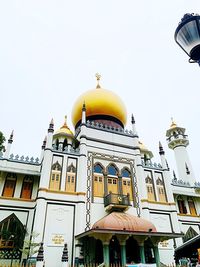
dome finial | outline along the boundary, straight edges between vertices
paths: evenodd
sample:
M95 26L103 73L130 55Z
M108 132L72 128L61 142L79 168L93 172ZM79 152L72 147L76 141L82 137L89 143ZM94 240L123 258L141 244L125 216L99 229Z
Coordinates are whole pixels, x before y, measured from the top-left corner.
M100 78L101 80L101 75L98 73L96 73L95 76L97 80L97 83L96 88L101 88L100 83L99 85Z
M64 124L65 125L67 125L67 115L65 115L64 119L65 117Z
M170 128L174 128L178 126L177 125L172 116L171 118L171 124Z

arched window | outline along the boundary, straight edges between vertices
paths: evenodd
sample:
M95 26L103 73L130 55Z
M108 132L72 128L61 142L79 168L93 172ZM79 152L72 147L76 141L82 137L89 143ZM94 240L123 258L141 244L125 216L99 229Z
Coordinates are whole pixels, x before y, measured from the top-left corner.
M4 185L3 194L1 194L5 197L13 197L14 195L15 188L17 177L15 173L8 173L6 177L6 180Z
M23 182L21 194L21 198L30 199L31 199L32 190L33 186L33 177L29 176L25 176Z
M147 176L145 180L146 184L147 192L147 196L149 201L155 201L155 195L153 183L153 179L149 176Z
M70 192L75 192L76 180L76 168L73 163L73 161L67 168L66 180L65 191Z
M65 137L63 144L63 150L64 152L67 147L68 143L67 144L67 139Z
M103 167L98 163L94 165L94 173L103 173Z
M122 177L130 177L131 176L130 171L126 168L125 167L122 171Z
M160 177L156 180L156 184L159 200L161 202L166 202L166 195L163 181Z
M108 166L108 175L110 175L117 176L118 175L118 171L116 167L112 164Z
M107 182L107 188L109 193L112 192L110 193L118 194L118 173L119 173L117 168L114 164L110 164L107 168L108 175ZM115 176L117 177L112 177Z
M58 161L58 159L52 166L51 178L50 179L50 184L49 188L53 190L58 190L60 189L60 185L61 175L62 167Z
M187 214L187 208L186 208L184 199L180 196L178 196L177 201L178 206L179 210L179 213L182 214Z
M121 172L122 178L122 191L124 195L128 195L127 194L130 196L130 200L132 200L133 199L132 194L133 196L132 191L132 186L131 175L130 171L126 168L123 168Z
M100 163L96 163L94 166L93 172L94 170L93 179L93 193L94 197L103 197L104 195L104 182L103 169L104 169L102 165Z
M194 201L192 197L188 197L188 204L191 216L192 215L197 215L197 214Z

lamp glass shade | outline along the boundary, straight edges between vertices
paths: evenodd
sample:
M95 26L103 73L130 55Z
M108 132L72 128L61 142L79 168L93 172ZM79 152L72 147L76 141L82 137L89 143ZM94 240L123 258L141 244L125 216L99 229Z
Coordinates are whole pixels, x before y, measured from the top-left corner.
M186 51L186 53L190 55L191 50L195 47L195 46L200 45L200 39L199 32L198 30L196 21L190 21L181 28L177 34L177 41L182 48ZM199 24L199 21L198 22Z

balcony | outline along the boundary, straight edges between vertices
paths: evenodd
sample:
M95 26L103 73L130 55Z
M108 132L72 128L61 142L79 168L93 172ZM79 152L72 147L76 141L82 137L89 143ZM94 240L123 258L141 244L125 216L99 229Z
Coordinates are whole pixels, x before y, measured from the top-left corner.
M125 195L119 194L110 193L104 197L104 206L106 211L111 211L115 210L122 211L127 210L129 206L131 206L130 202L130 198L129 195Z

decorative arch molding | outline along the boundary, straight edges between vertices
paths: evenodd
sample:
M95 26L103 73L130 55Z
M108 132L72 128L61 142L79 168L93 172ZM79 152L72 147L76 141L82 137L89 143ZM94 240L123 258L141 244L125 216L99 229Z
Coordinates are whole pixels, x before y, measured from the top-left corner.
M104 174L106 169L101 162L95 162L93 168L93 172L95 173L95 167L97 167L99 165L102 170L102 172L96 172L96 173L100 173Z
M119 169L116 165L116 164L112 162L110 163L109 164L106 168L107 175L110 175L119 176ZM109 168L111 168L111 167L115 169L116 170L116 174L113 174L109 173Z
M145 179L146 184L153 184L153 179L148 175Z
M131 178L131 173L129 168L127 167L123 167L121 170L120 175L123 177ZM128 176L123 176L123 172L126 172L130 175Z
M61 171L62 170L62 166L60 165L58 161L56 161L52 166L52 170L56 170Z
M164 184L161 178L159 177L156 181L156 185L163 186L164 186Z
M130 166L131 178L132 182L133 200L133 205L136 209L137 214L140 218L141 214L140 201L138 193L138 184L136 176L135 165L135 161L132 159L125 158L123 157L119 157L112 155L101 153L99 153L88 151L87 158L87 179L86 200L86 222L85 231L90 230L91 226L91 204L94 200L92 192L93 188L92 182L93 180L93 171L94 161L96 164L96 160L100 161L102 160L109 161L113 163L127 164Z

